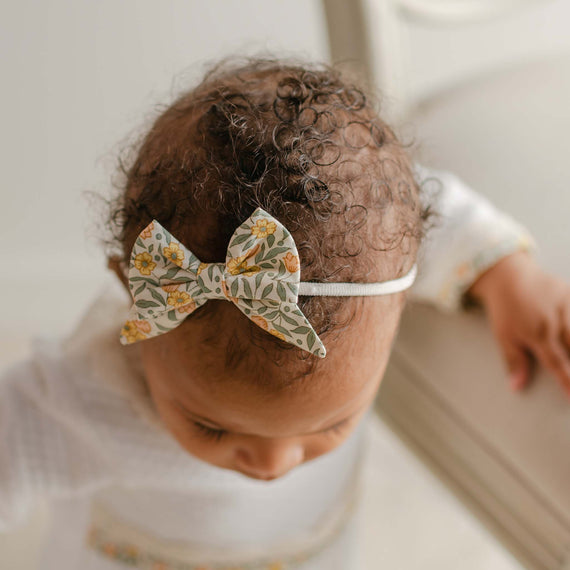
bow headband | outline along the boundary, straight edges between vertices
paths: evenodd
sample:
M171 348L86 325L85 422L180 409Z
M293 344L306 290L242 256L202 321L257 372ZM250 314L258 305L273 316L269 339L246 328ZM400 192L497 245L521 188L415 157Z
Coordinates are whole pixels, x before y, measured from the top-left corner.
M326 349L309 322L297 305L298 295L324 295L347 296L380 295L401 291L411 286L417 273L417 265L413 266L407 275L395 280L378 283L324 283L300 282L300 264L296 245L289 231L275 218L258 207L249 218L238 227L230 238L225 263L203 263L154 219L139 235L132 249L128 275L129 287L134 303L120 334L121 344L129 344L168 332L180 324L186 317L210 299L229 300L257 325L277 337L322 358L326 355Z

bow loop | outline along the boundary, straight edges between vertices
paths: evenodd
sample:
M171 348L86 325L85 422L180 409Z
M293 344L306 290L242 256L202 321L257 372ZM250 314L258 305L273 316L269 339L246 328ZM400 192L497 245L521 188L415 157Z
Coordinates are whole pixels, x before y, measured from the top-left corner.
M300 277L300 266L298 253L294 240L286 228L266 212L259 208L234 232L227 251L226 264L228 272L232 275L239 275L243 278L233 280L228 277L228 284L231 280L230 292L232 296L260 300L293 303L297 302Z

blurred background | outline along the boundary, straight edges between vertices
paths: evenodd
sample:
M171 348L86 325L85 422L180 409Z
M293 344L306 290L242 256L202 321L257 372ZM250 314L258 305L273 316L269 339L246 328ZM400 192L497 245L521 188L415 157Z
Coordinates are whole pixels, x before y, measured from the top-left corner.
M417 156L428 164L454 170L501 207L508 208L543 240L543 262L557 268L568 256L560 242L566 240L564 212L548 201L519 200L521 184L536 188L546 175L559 193L566 182L569 76L570 64L570 0L356 0L243 0L239 2L216 0L122 0L24 0L0 3L0 75L3 80L0 110L3 180L0 191L2 262L1 294L6 301L0 321L0 366L25 354L33 335L64 335L79 318L89 300L109 277L97 233L103 215L99 204L88 197L89 190L109 197L117 156L182 89L192 86L211 63L229 54L270 54L339 62L360 72L381 89L385 118L405 140L417 140ZM563 568L567 560L558 550L541 566L509 549L473 515L440 478L380 420L375 422L368 476L366 551L369 568L428 569L474 569ZM32 569L48 513L41 509L28 526L0 539L0 568ZM529 142L525 152L506 154L510 171L497 153L526 136ZM537 206L543 220L554 214L548 236L536 220ZM531 155L538 166L520 170Z

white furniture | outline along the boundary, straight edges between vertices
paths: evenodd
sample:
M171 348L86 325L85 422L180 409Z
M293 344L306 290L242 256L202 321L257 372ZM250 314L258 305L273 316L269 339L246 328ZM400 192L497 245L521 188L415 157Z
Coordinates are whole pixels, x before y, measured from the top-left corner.
M527 568L538 570L570 569L570 404L555 378L539 368L532 384L523 394L509 392L502 355L481 309L476 308L451 316L419 303L408 305L376 406L380 416ZM392 117L399 131L419 142L419 163L450 170L529 228L540 246L538 261L549 271L570 280L570 224L570 173L568 169L568 133L570 129L570 46L565 54L521 58L518 64L490 66L487 72L465 73L460 82L432 89L429 97L418 97L408 89L414 78L405 75L413 66L407 58L410 38L402 32L404 20L412 15L431 26L447 13L450 2L370 1L355 2L343 37L360 37L360 43L343 53L343 43L332 40L332 52L339 60L362 57L359 68L390 95ZM338 30L339 2L327 1L331 34ZM473 15L482 16L490 2L456 2ZM514 10L515 2L493 2L493 7ZM433 69L443 78L445 74L434 60ZM370 30L385 37L370 40Z

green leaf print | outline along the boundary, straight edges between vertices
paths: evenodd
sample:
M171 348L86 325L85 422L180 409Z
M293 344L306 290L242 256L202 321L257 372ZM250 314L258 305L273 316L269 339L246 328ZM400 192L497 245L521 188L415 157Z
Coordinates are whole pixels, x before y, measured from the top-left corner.
M145 288L146 287L146 283L144 283L134 292L134 296L136 296L140 294Z
M136 306L142 308L157 307L161 306L159 304L153 301L147 300L137 300L135 303Z
M145 249L144 243L140 237L138 237L135 242L138 247L141 248Z
M271 249L270 249L263 261L277 257L280 254L290 250L290 248L288 247L279 247Z
M263 277L263 272L262 274L261 272L257 274L255 278L255 285L256 289L259 289L261 281L262 281Z
M252 298L253 296L251 288L249 283L247 280L243 282L244 286L244 290L245 294L248 298Z
M291 330L291 332L299 334L305 334L309 333L310 329L309 328L304 326L301 326Z
M154 248L154 244L150 244L148 248L148 252L151 253L153 252Z
M273 288L273 284L268 284L263 290L261 297L262 299L268 296L272 290Z
M307 339L307 344L309 349L311 350L316 341L316 337L314 332L312 331L308 334Z
M176 322L178 322L178 320L176 316L175 310L174 309L167 312L169 320Z
M171 241L171 236L168 231L164 231L165 238L168 245L170 245Z
M236 297L237 297L238 289L238 280L236 279L235 278L233 282L232 282L230 290L231 296Z
M296 283L292 283L288 281L287 280L286 285L289 289L293 295L298 296L298 284Z
M160 331L164 332L168 332L172 329L163 326L156 322L155 321L155 325Z
M172 279L179 273L180 269L177 265L176 267L172 267L163 275L161 276L161 280Z
M267 243L269 247L269 248L273 247L275 240L275 236L272 234L270 234L267 238Z
M273 323L273 327L279 332L280 332L291 339L291 333L286 329L281 326L276 324L277 323Z
M255 265L256 264L263 258L263 255L265 251L265 243L262 243L260 249L255 256L254 261Z
M282 259L280 259L279 262L279 268L277 277L279 278L286 274L286 268L284 263Z
M277 292L280 299L284 302L286 301L286 293L285 288L281 282L279 282L281 281L277 282Z
M260 265L258 266L263 269L273 269L273 265L270 263L266 262L258 264ZM260 276L261 277L262 277L261 273Z
M153 298L163 305L164 306L166 306L166 302L162 296L156 290L152 288L150 288L150 292Z
M284 313L281 314L281 315L284 320L290 324L295 326L299 323ZM307 331L309 330L308 328Z
M257 238L254 235L253 238L244 244L242 247L244 251L248 250L252 247L255 242Z
M230 243L229 248L233 248L232 247L240 244L247 240L250 236L252 234L246 233L239 235Z
M134 277L130 277L128 281L133 282L143 281L152 285L156 287L160 285L155 281L149 278L140 276L136 276Z

